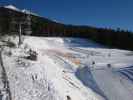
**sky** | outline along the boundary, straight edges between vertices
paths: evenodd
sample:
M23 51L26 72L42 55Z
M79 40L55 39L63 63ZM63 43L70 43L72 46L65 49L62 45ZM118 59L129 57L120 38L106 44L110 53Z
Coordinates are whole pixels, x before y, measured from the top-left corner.
M133 0L0 0L0 4L1 6L11 4L21 9L27 9L44 17L49 18L56 21L67 24L82 25L86 25L98 27L109 28L115 28L113 29L119 28L127 30L133 31Z

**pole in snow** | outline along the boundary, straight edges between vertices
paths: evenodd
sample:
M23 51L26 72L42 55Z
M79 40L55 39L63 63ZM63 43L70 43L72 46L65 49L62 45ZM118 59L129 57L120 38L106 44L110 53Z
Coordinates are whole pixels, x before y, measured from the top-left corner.
M18 45L20 46L22 43L22 25L23 24L19 23L19 41Z

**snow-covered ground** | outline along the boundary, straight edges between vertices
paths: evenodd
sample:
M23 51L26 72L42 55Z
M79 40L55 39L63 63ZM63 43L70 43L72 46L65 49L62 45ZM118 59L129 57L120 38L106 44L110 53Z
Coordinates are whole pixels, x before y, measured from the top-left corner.
M88 40L79 38L56 38L34 37L30 37L27 36L23 37L23 44L18 48L10 48L5 45L2 51L3 62L9 82L12 100L132 100L133 96L133 52L124 50L112 49L108 49L100 45ZM30 54L28 53L30 49L38 53L36 61L29 60L25 57ZM18 38L14 38L8 37L3 40L9 40L17 44ZM0 42L0 45L4 45L4 42Z

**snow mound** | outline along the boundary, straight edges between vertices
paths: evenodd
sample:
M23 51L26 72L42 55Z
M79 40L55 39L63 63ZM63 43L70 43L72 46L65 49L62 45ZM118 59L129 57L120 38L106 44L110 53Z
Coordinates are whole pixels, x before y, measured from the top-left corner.
M95 79L94 79L90 69L86 66L82 68L78 68L76 72L75 73L75 74L80 81L81 79L81 81L86 87L90 88L95 92L99 94L105 98L107 99L102 90L100 90L100 89L95 81Z

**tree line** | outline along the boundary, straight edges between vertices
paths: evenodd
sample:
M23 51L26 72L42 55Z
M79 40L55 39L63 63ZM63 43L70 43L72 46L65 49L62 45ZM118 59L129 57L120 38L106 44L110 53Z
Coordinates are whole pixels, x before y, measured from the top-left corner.
M39 36L49 36L54 37L58 36L59 37L78 37L90 39L97 42L105 45L112 48L118 48L122 49L133 50L133 33L127 30L123 30L119 28L115 29L102 28L98 28L87 26L69 25L67 25L55 22L52 21L47 19L34 16L32 18L32 28L33 32L32 35Z
M77 25L68 25L56 22L51 20L47 18L31 15L31 29L32 33L31 35L35 36L39 36L62 37L78 37L85 38L93 40L97 42L105 45L112 48L117 48L124 49L133 50L133 34L132 32L120 29L121 28L116 29L98 28L89 26ZM0 8L0 33L1 35L6 34L18 34L19 30L19 26L20 20L25 20L25 19L27 15L23 13L14 11L8 9L2 8ZM22 24L22 34L27 35L27 33L25 30L28 24L24 24L23 26ZM15 24L14 22L15 20ZM27 20L26 21L27 23Z

